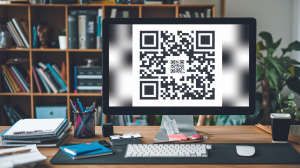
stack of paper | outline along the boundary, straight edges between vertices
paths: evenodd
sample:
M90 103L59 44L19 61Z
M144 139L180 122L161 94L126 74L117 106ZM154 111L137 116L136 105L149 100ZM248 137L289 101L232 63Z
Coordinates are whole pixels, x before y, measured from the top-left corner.
M29 146L16 148L6 149L0 150L0 154L11 152L21 151L22 150L31 149L29 152L12 154L13 155L4 155L0 157L0 167L3 168L10 168L14 167L27 165L30 166L31 164L32 168L34 164L38 162L40 162L46 160L46 157L41 154L38 150L36 146L37 145L27 145Z
M57 147L63 140L68 134L67 130L71 127L71 121L69 124L66 119L21 119L15 124L3 133L1 135L1 142L0 147L7 147L26 146L29 144L35 144L39 147Z

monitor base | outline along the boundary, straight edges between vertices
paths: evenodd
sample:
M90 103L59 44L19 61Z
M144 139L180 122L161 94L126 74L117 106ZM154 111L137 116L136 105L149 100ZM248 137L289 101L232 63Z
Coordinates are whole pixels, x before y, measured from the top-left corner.
M178 126L179 132L187 136L190 136L197 135L197 133L194 127L193 116L194 115L168 115L171 120L174 119L175 119ZM154 138L154 140L166 141L170 140L169 139L165 126L164 128L164 121L162 120L160 128L158 132Z

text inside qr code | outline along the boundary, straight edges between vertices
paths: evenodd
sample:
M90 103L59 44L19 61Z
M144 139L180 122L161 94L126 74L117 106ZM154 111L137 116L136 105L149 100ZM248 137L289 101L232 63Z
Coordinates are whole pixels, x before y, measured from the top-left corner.
M167 100L215 100L215 80L216 70L215 47L215 31L203 31L198 30L184 31L178 30L174 31L164 30L153 30L149 31L139 30L139 62L138 66L139 78L139 100Z

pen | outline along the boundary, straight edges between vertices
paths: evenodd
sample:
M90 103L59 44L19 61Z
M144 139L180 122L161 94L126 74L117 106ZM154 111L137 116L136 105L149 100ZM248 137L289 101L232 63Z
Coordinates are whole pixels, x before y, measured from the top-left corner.
M72 100L70 98L70 102L71 106L72 107L74 111L78 111Z
M81 112L85 112L84 111L82 104L79 100L79 98L77 98L77 103L78 101L79 108Z
M42 132L50 132L54 130L33 130L31 131L16 131L12 133L14 134L18 134L29 133Z
M5 155L11 155L17 153L23 153L31 151L31 149L24 149L26 150L22 150L16 151L8 152L0 154L0 156Z

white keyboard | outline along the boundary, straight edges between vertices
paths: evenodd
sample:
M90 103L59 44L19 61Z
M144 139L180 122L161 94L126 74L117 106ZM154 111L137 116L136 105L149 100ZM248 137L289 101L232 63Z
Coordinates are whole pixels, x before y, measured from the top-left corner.
M207 149L211 149L211 145L205 144L128 144L127 147L125 158L135 158L140 157L145 158L149 157L153 158L157 157L160 158L164 158L168 157L170 158L177 157L175 158L182 157L208 157L208 154Z

